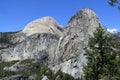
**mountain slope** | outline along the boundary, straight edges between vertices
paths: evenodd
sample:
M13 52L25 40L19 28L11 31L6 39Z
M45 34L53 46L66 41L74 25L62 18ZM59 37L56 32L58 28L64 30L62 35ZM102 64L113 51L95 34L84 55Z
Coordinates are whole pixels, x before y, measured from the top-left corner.
M118 39L120 39L120 32L115 32L117 33L112 33L112 35Z
M28 24L25 28L25 29L19 32L9 34L9 33L2 33L2 35L5 34L8 36L6 37L5 37L6 40L11 42L12 44L2 42L2 38L3 40L4 38L4 36L0 36L0 41L1 39L0 46L1 47L0 52L1 62L6 62L16 60L20 61L29 59L39 63L40 66L44 66L45 65L55 72L59 71L60 70L71 75L75 78L79 78L83 77L83 67L86 63L86 59L84 54L88 43L89 36L91 36L94 34L93 33L100 24L100 23L97 16L96 15L91 9L85 8L76 13L70 20L65 28L60 27L54 19L50 17L45 17L41 19L36 20ZM8 70L12 71L17 70L17 67L21 66L18 62L4 70ZM5 44L9 45L7 47L3 47L7 45ZM15 46L13 46L11 45L13 44Z

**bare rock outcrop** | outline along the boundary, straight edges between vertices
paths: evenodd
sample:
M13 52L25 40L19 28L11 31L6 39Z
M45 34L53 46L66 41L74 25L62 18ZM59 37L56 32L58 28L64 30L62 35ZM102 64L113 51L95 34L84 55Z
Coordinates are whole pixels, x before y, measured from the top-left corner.
M81 77L83 76L83 72L82 69L86 62L86 59L84 55L86 47L87 47L89 37L93 35L93 33L99 25L100 24L98 19L96 15L91 9L86 8L79 11L79 12L72 17L68 23L68 24L63 33L65 34L64 37L60 37L59 42L57 46L56 53L55 52L56 58L55 56L55 61L59 61L57 62L58 66L57 64L53 69L53 70L57 71L55 70L61 69L63 72L68 73L77 78L77 77Z
M62 35L62 29L60 25L58 25L58 23L51 17L44 17L33 21L26 25L26 26L23 30L22 32L26 34L27 36L37 33L50 33L60 35Z
M13 47L12 47L1 49L0 50L1 61L24 60L27 59L36 59L40 61L44 66L44 61L52 70L56 71L60 70L73 76L76 78L80 77L80 78L84 75L83 72L83 66L85 65L86 61L86 59L84 55L86 47L87 47L89 36L92 36L93 33L99 25L100 24L98 18L94 12L90 9L86 8L81 10L71 18L66 27L64 30L61 28L60 27L53 18L49 17L45 17L41 19L36 20L28 24L23 31L20 32L26 36L21 40L16 42L19 42ZM14 42L14 37L13 40ZM0 45L1 47L1 43Z
M2 56L2 60L5 61L19 60L32 59L38 59L47 61L49 58L49 60L53 59L54 54L53 56L53 54L56 48L57 42L58 44L59 37L55 35L51 34L34 34L36 35L32 35L28 37L23 41L19 44L15 46L15 47L11 53L5 53L0 56Z

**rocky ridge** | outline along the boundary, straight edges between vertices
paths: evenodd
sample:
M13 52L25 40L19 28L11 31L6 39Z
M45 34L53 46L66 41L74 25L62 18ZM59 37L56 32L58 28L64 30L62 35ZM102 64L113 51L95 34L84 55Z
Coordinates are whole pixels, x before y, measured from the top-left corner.
M112 33L113 36L120 40L120 32L115 32L117 33Z
M44 17L44 18L33 21L26 26L22 31L14 33L1 33L0 36L0 60L1 62L6 61L20 60L30 59L32 60L33 59L40 63L41 67L43 65L47 65L52 70L56 72L59 70L60 70L71 75L76 78L80 78L83 77L83 66L85 65L86 61L86 59L84 55L86 47L87 47L89 36L92 36L93 33L100 24L100 23L97 16L96 15L91 9L86 8L84 9L83 9L78 12L72 17L65 28L61 28L58 24L53 18L49 17ZM16 67L12 68L8 68L12 71L13 69L14 71ZM6 35L6 37L5 37L2 35ZM4 39L5 41L1 40Z

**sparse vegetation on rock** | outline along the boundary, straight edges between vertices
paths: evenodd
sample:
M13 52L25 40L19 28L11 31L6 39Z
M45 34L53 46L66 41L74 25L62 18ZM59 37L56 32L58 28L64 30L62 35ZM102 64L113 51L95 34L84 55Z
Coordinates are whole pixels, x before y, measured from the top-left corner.
M37 76L33 79L36 80L41 80L45 75L48 79L49 80L79 80L81 79L76 79L68 74L61 71L58 71L55 73L49 68L47 66L43 66L38 68L36 68L36 65L40 65L38 63L32 62L33 61L28 59L26 60L20 61L20 65L21 64L26 66L22 67L23 70L21 70L18 68L19 71L8 71L4 70L4 67L9 67L18 62L18 61L5 62L1 63L0 64L0 79L4 78L4 76L6 80L8 76L9 79L15 79L13 78L19 77L23 80L27 80L25 79L29 80L29 77L33 75L35 75ZM30 65L25 65L28 64Z
M5 67L9 67L13 65L17 62L19 61L12 61L10 62L4 62L0 63L0 79L7 76L15 75L16 74L12 71L5 71L4 69Z
M38 19L29 23L22 31L9 33L10 32L0 33L0 78L2 78L7 77L4 79L9 79L13 80L13 78L17 77L17 79L20 78L24 80L24 78L35 80L47 79L50 80L79 80L79 78L83 78L84 80L84 75L83 68L87 61L88 60L89 65L91 65L96 68L99 68L98 66L93 66L93 64L98 65L102 65L98 63L101 59L105 60L106 58L107 62L108 63L105 63L101 61L100 63L104 64L108 64L104 66L106 67L101 66L100 69L101 70L106 73L102 75L100 75L100 79L106 79L108 76L108 74L114 76L113 75L115 74L116 78L114 78L119 80L119 75L120 69L118 68L120 65L118 64L120 60L119 59L119 55L117 56L113 54L115 50L120 50L120 45L116 42L120 42L119 38L117 34L113 35L114 36L115 36L114 40L112 40L112 45L110 45L109 44L111 40L110 35L103 35L100 30L98 36L94 33L97 28L101 25L97 16L94 11L88 8L84 8L76 13L70 20L65 28L64 28L57 24L57 23L53 18L49 17L45 17L41 19ZM96 56L92 55L92 57L90 58L96 59L97 56L97 63L95 62L91 63L91 59L88 58L86 59L85 51L88 46L88 41L90 36L94 35L98 38L95 42L91 40L91 44L95 44L93 45L98 46L100 49L95 48L96 54L93 49L93 51ZM98 56L99 51L102 51L107 54L99 58L99 54ZM84 72L89 76L93 75L92 72L90 74L89 69ZM117 73L115 73L114 69L118 69ZM114 59L116 59L115 63L113 63ZM100 47L102 45L106 48ZM100 71L98 71L98 72L102 74ZM106 45L109 45L109 46L106 47ZM116 66L115 68L112 66ZM94 70L100 70L98 69L96 69ZM105 30L104 26L103 29ZM113 46L114 43L114 48ZM105 70L102 69L104 68ZM107 74L107 75L103 75Z

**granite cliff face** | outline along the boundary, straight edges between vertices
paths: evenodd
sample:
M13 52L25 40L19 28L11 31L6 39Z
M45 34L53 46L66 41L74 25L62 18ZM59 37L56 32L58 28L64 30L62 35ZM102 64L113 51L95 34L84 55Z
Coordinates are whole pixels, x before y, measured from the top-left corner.
M86 9L83 9L78 12L72 17L68 23L66 29L65 27L63 34L64 32L64 36L62 37L60 37L59 43L56 50L58 51L54 54L58 55L54 58L56 58L55 61L58 61L58 65L54 67L55 70L60 69L64 72L67 73L68 73L77 78L77 77L81 77L83 75L83 71L82 70L83 66L86 62L85 56L84 55L85 51L84 50L86 49L88 40L90 35L92 35L92 34L99 25L99 21L95 13L90 9L84 8Z
M91 9L85 8L76 13L70 20L65 28L60 27L60 26L53 18L49 17L45 17L41 19L36 20L28 24L22 31L13 33L1 33L0 36L0 61L10 61L17 60L34 59L43 64L40 65L45 65L49 66L52 70L56 72L56 71L60 70L73 76L76 78L80 78L84 75L82 69L86 62L86 59L84 55L86 47L87 47L89 36L92 36L93 33L99 25L100 24L98 18L94 12ZM2 35L6 35L6 37L4 36ZM14 70L13 68L10 70Z
M26 26L23 30L22 32L26 34L27 36L37 33L50 33L60 35L62 35L62 27L59 25L58 24L53 18L48 16L49 17L44 17L40 19L35 20L28 24Z

